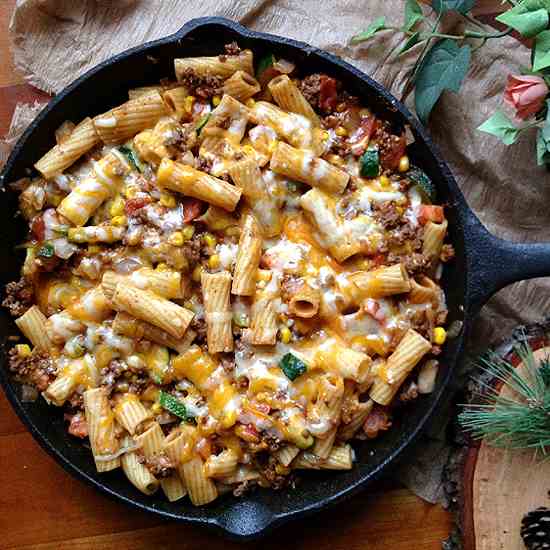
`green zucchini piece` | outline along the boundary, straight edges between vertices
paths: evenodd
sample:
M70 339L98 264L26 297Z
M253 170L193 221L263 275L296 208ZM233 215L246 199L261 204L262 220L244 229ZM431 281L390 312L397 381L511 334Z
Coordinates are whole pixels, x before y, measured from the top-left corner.
M286 353L282 358L279 363L279 367L289 379L293 381L299 376L303 374L307 371L307 365L300 359L291 353Z
M159 399L159 403L161 406L172 414L186 421L189 421L193 419L193 416L188 413L184 403L172 395L161 390Z
M362 177L366 177L373 178L379 176L380 172L380 158L378 149L374 147L369 147L363 154L360 158L360 173Z
M421 195L427 199L426 203L432 203L436 201L436 189L433 183L430 178L426 175L424 171L417 167L412 166L406 174L409 179L419 188Z

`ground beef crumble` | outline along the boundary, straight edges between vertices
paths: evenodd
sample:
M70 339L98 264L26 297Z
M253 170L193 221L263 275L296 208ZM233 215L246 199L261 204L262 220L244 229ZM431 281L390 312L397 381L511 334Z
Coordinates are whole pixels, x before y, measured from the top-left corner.
M14 348L9 351L9 368L16 376L17 380L34 385L38 391L44 391L55 378L56 373L56 369L50 356L44 353L35 351L28 357L22 357L17 353L17 349Z
M419 395L418 390L418 386L414 381L410 381L409 383L404 385L400 392L399 396L399 400L405 403L410 402L416 399Z
M226 55L230 56L234 55L238 55L241 53L241 49L236 41L231 42L231 43L224 45L224 47Z
M196 337L196 341L201 342L206 340L206 336L207 330L206 322L203 318L199 318L195 316L191 322L190 327L197 335Z
M369 414L363 426L364 432L369 439L373 439L377 437L381 431L386 431L390 428L392 424L388 410L384 407L375 405Z
M163 479L169 477L174 472L174 465L165 453L160 453L146 458L142 455L138 455L139 462L145 465L152 475L159 479Z
M402 216L402 212L400 212L395 202L382 202L373 204L373 217L386 229L394 229L403 224Z
M76 437L83 439L88 436L88 428L84 413L82 412L78 412L74 414L65 414L64 417L65 420L69 421L68 433Z
M210 75L198 75L192 68L188 68L184 72L181 78L181 85L187 87L191 95L194 95L202 99L209 99L216 95L220 95L223 84L223 80L221 77Z
M11 282L6 285L6 296L2 303L3 306L7 308L12 316L17 317L22 315L32 306L34 297L34 290L31 282L23 277L18 282Z

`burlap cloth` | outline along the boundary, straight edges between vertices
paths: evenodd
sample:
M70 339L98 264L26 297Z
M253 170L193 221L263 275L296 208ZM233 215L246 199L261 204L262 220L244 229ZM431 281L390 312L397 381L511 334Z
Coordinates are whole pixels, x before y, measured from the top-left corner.
M379 34L369 46L348 46L350 36L361 30L375 17L385 14L389 24L400 25L404 0L324 0L125 0L18 0L12 23L15 63L32 85L54 94L97 63L132 46L173 33L191 18L209 15L226 16L252 28L301 40L341 56L398 94L415 58L414 51L397 59L387 54L398 39L394 33ZM473 56L472 67L459 95L446 93L432 115L430 131L451 167L468 202L486 226L497 235L511 240L550 241L550 174L536 165L533 134L523 136L519 144L508 148L474 129L498 106L507 75L528 65L529 51L511 37L489 43ZM479 315L469 347L470 355L499 341L517 324L538 321L548 313L550 279L539 279L514 285L503 290L491 300ZM400 479L417 494L432 502L444 500L440 476L449 451L443 433L448 419L446 415L419 447L411 460L397 472ZM37 111L23 107L17 110L8 145L12 144ZM450 16L445 25L451 28L458 22Z

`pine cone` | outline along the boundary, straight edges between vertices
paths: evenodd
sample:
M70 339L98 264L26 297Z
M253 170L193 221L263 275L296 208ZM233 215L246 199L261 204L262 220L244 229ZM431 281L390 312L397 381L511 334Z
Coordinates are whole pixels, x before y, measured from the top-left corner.
M530 512L523 517L521 528L521 535L528 550L539 550L550 549L550 509L545 507L540 507L535 510Z

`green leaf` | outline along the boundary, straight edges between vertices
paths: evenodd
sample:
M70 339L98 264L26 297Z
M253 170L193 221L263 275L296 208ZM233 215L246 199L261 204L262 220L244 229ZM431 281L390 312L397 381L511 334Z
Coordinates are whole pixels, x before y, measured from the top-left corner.
M526 37L533 37L548 27L549 19L548 11L550 8L550 2L547 0L527 0L496 17L496 20L516 30Z
M533 69L535 71L539 71L546 68L550 67L550 30L541 32L537 36L535 42L534 54Z
M550 100L547 100L547 113L544 125L538 130L537 135L536 149L537 151L537 162L539 166L546 164L550 164Z
M435 0L432 2L432 6L436 12L443 13L451 11L455 11L462 14L467 14L474 6L477 0Z
M300 359L296 356L291 353L286 353L279 362L279 366L286 376L292 381L307 371L307 367L305 363Z
M404 21L403 30L407 31L412 29L416 24L424 18L422 10L417 1L418 0L407 0L405 8L405 16Z
M414 46L419 42L420 33L421 32L417 31L409 37L399 51L398 54L399 55L403 54Z
M188 414L185 404L175 397L167 392L161 391L159 399L159 403L161 406L172 414L187 421L192 419L194 417Z
M201 131L208 121L211 115L212 114L208 113L200 118L197 124L195 129L198 137L199 134L200 136Z
M458 92L462 82L468 71L471 55L470 46L464 45L461 49L454 40L447 39L437 43L431 48L422 61L416 78L415 103L417 113L421 121L426 123L433 107L445 89Z
M385 29L385 17L381 16L376 19L368 26L366 30L356 35L351 38L351 44L357 44L372 38L375 34L381 30Z
M517 139L520 133L520 129L516 127L510 119L500 111L496 111L492 116L476 129L495 136L501 139L504 144L509 145L513 144Z

